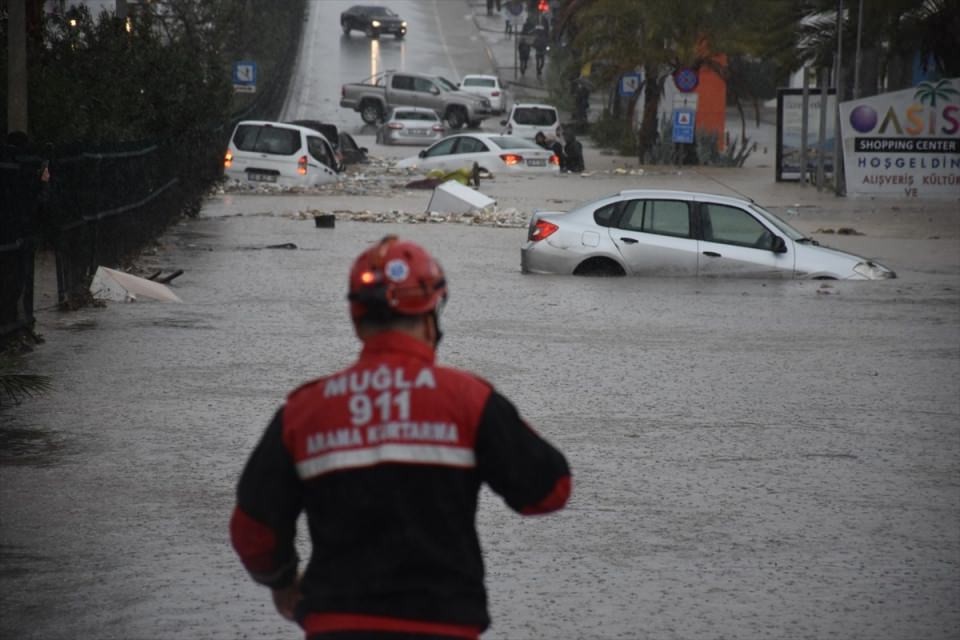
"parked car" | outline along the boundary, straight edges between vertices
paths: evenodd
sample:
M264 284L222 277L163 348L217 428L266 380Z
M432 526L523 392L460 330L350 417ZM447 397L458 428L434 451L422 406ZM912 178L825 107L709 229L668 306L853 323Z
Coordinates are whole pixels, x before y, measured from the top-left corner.
M358 145L352 135L340 130L333 124L315 120L295 120L290 123L313 129L323 134L333 147L336 157L341 166L337 167L338 171L342 171L344 166L348 165L368 162L367 154L369 149Z
M376 136L377 143L388 145L401 144L428 145L441 139L446 131L442 121L432 109L415 107L394 107L387 115L383 123L378 129Z
M521 271L525 273L595 275L721 276L783 278L876 280L897 277L891 269L872 260L822 246L754 202L738 198L704 193L650 189L624 191L586 203L568 212L536 212L531 216L527 240L521 249Z
M507 92L497 76L493 75L471 74L463 76L458 86L460 90L482 96L489 100L494 113L500 114L506 111L507 101Z
M364 5L355 5L341 13L340 19L341 27L345 35L349 35L352 30L362 31L371 38L378 38L382 34L392 34L397 39L401 39L407 34L407 23L392 10L384 6Z
M338 180L338 162L332 146L322 133L311 128L285 123L265 121L241 121L235 127L229 140L224 162L224 175L243 184L274 184L278 186L299 186L306 187L334 183Z
M515 103L512 107L507 118L501 121L504 134L532 140L540 130L549 137L560 138L562 134L562 128L558 111L551 105L535 103Z
M459 90L457 86L441 76L419 73L388 70L374 75L361 82L344 84L341 88L340 106L359 112L365 124L376 124L390 108L398 106L415 106L433 109L438 115L449 123L450 128L457 129L468 124L472 127L478 127L492 112L489 99Z
M446 137L415 156L398 161L397 168L413 168L425 171L437 169L452 171L477 164L480 170L494 174L503 173L559 174L559 158L552 152L524 139L491 133L463 133Z

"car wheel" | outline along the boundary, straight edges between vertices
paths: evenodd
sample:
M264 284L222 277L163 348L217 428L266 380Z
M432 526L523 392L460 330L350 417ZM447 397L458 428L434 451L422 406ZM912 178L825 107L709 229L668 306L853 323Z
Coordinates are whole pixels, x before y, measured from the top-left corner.
M586 260L576 267L573 274L580 276L609 277L624 276L625 272L621 265L611 259L599 257L594 257Z
M382 111L380 105L376 102L368 100L362 103L360 112L362 120L367 124L375 124L382 116Z
M458 108L451 108L446 115L446 119L451 129L459 129L463 127L466 122L466 117L462 109Z

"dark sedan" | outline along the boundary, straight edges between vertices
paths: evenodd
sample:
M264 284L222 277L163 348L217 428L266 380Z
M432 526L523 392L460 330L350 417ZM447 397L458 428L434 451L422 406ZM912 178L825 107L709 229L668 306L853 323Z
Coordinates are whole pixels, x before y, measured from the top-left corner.
M341 13L341 24L344 34L349 35L352 30L362 31L371 38L377 38L382 34L392 34L398 39L402 39L407 34L407 23L389 8L381 6L365 5L356 5Z

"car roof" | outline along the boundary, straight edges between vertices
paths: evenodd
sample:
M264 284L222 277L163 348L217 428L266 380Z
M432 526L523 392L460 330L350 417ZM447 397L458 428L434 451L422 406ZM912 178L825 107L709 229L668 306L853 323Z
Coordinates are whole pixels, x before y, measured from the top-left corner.
M556 111L557 109L555 106L547 104L541 103L514 103L513 107L514 109L521 108L537 108L548 109Z
M754 203L754 201L744 197L692 191L649 188L643 188L639 189L628 189L622 190L613 196L625 197L648 198L653 197L692 200L708 200L716 202L725 202L741 204L747 204Z
M327 138L323 133L312 128L285 122L257 120L244 120L238 122L235 128L241 126L262 126L284 128L298 130L308 135L317 137L318 136L329 142Z

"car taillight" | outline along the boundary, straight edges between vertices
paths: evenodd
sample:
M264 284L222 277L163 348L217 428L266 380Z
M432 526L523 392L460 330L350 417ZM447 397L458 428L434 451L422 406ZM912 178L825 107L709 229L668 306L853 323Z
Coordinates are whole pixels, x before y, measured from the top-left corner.
M387 124L387 127L391 129L400 129L404 128L404 124L397 122L391 122Z
M543 219L537 220L535 224L528 229L528 240L532 242L543 240L558 230L559 226Z
M560 161L559 156L556 154L552 154L548 162L552 165L558 165L559 167Z
M307 171L308 159L306 155L299 157L297 170L300 175L306 175Z
M232 152L228 151L227 151L224 158L224 166L225 168L229 168L232 166L233 156Z
M498 97L500 96L500 92L498 91L493 91L491 94L492 97Z
M444 127L440 124L437 124L432 126L432 131L442 132L444 131Z
M523 157L516 154L508 153L506 154L501 154L500 157L501 159L506 165L511 166L523 163Z

